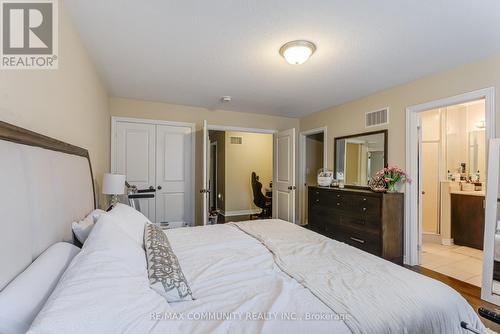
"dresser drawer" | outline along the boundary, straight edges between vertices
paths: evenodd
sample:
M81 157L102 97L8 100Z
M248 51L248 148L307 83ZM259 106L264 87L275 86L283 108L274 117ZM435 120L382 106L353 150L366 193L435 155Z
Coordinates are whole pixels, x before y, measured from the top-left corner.
M334 210L345 211L350 211L351 209L350 200L351 200L349 196L339 191L331 191L325 198L329 203L330 207Z
M379 233L381 230L381 223L379 219L364 215L338 214L337 216L336 223L342 228L353 229L367 231L370 233Z
M366 216L373 217L377 217L377 220L380 215L381 209L381 203L380 199L368 196L354 196L350 201L352 208L353 212L361 214Z
M340 228L336 230L336 235L335 239L346 243L352 246L375 255L380 256L382 248L381 245L380 235L376 233L370 233L366 231L360 231L353 229L344 228Z

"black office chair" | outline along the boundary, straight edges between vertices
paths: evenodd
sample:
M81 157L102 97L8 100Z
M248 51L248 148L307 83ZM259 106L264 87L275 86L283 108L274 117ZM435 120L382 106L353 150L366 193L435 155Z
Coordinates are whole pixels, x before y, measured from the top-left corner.
M263 210L258 214L254 214L250 215L250 219L257 219L255 218L262 219L271 218L272 214L272 200L264 195L262 192L262 184L259 179L255 172L252 172L251 177L251 181L254 199L254 204Z

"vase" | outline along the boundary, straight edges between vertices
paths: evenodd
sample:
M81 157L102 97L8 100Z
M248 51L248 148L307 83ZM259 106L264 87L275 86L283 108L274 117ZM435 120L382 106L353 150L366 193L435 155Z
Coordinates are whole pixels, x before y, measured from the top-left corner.
M387 192L390 193L397 193L398 191L397 187L398 188L396 183L389 183L388 185Z

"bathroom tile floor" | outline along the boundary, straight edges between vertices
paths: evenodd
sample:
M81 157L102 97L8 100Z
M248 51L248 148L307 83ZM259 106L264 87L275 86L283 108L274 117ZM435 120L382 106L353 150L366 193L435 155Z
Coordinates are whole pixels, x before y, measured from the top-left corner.
M482 277L482 266L483 252L473 248L455 245L447 246L435 243L429 243L427 242L422 244L421 266L479 287L481 287Z

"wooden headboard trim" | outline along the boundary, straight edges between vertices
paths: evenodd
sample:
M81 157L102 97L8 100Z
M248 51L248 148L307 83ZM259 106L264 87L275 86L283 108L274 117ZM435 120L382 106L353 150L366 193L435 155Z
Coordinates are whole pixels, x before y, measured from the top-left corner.
M86 158L89 164L94 201L94 210L96 207L96 197L94 180L91 162L89 153L86 149L63 142L52 138L2 121L0 121L0 140L8 141L20 144L27 145L60 152L83 157Z

